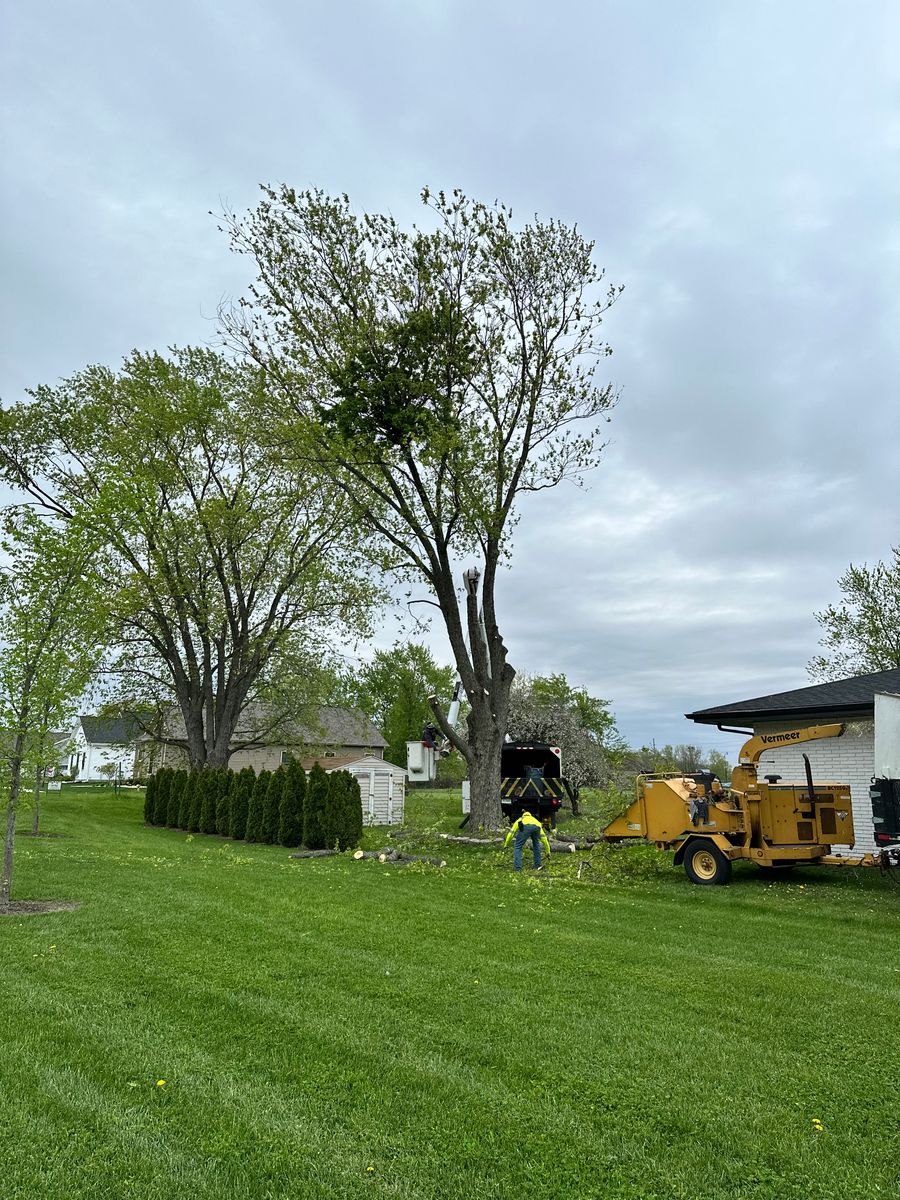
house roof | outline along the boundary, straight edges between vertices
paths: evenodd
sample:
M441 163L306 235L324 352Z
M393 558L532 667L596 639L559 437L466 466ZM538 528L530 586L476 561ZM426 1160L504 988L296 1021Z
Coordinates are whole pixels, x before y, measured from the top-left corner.
M330 757L321 756L304 759L301 764L304 770L308 772L317 762L326 772L342 769L356 765L374 767L377 771L399 773L405 775L409 773L406 769L370 755L353 754L349 755Z
M791 720L837 716L864 718L874 715L874 697L876 692L900 692L900 668L892 669L730 703L685 714L688 719L705 724L745 724L763 721Z
M362 750L383 749L389 744L372 722L361 711L339 707L321 707L315 717L303 722L282 721L278 730L267 736L258 736L271 722L269 711L264 705L252 703L244 709L233 737L233 745L245 742L288 748L297 745L315 748L319 747L346 746ZM184 722L177 708L173 708L165 718L165 734L177 740L186 736ZM145 733L143 741L153 740L151 735Z
M85 715L81 715L79 719L87 744L105 744L126 745L135 741L140 733L139 724L132 718L108 718Z

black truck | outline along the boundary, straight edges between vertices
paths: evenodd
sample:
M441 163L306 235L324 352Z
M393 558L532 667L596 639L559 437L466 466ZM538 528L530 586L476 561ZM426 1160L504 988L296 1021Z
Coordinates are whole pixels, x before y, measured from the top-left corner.
M501 798L502 812L514 822L526 809L551 828L555 828L559 809L567 799L571 803L573 797L571 785L562 775L561 750L549 744L527 741L513 740L504 744L501 751Z

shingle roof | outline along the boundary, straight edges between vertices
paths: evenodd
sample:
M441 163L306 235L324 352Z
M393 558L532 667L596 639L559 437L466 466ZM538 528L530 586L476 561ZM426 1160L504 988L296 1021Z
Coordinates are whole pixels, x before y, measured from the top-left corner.
M756 720L796 719L800 717L822 717L832 714L865 716L874 713L874 697L876 692L900 693L900 667L889 670L862 675L708 708L685 714L687 718L703 724L747 723Z
M103 744L126 745L136 740L140 732L139 724L132 718L106 718L87 715L81 715L79 719L88 744Z

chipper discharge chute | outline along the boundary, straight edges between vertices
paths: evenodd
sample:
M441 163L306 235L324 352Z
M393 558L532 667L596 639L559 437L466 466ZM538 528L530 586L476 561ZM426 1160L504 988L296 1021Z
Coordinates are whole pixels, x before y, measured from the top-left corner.
M853 846L855 837L849 784L837 783L814 783L807 756L805 783L782 783L776 774L757 779L757 764L764 750L843 734L844 725L834 724L754 736L741 748L739 764L727 789L712 773L660 773L638 776L635 799L626 812L606 826L604 840L646 839L662 849L675 849L675 865L683 863L688 879L697 884L727 884L734 860L746 859L769 871L785 871L798 864L875 865L872 854L851 859L830 854L833 845Z

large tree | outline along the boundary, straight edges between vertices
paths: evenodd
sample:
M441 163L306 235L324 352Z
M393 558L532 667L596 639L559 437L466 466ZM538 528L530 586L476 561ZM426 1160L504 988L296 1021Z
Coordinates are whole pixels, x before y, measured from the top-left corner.
M820 643L826 653L812 658L808 670L814 680L829 681L852 675L878 672L900 667L900 546L892 548L892 559L887 562L878 561L871 568L866 564L850 566L838 581L842 600L814 614L823 631Z
M31 401L0 412L0 472L49 515L90 533L100 545L93 568L102 575L112 603L112 654L108 665L118 704L140 717L158 740L185 747L193 766L226 765L230 750L262 742L288 720L297 720L302 688L310 699L317 669L332 643L366 631L373 571L370 558L363 560L347 497L313 461L274 459L258 435L266 383L263 371L249 363L235 364L208 350L185 349L169 356L134 353L118 372L94 365L55 387L38 387ZM162 720L174 711L181 720Z
M596 464L603 445L600 428L615 398L611 387L595 382L596 365L610 351L599 335L599 324L620 289L603 286L590 243L578 230L554 220L515 227L509 209L424 191L430 228L405 230L390 216L354 214L348 200L284 187L264 190L264 200L247 218L225 217L234 249L254 260L258 273L249 295L223 315L227 337L265 368L281 403L271 414L274 431L306 453L312 437L319 457L352 500L362 524L378 533L409 577L425 584L443 619L469 704L465 733L449 726L439 697L432 704L437 725L467 760L472 786L472 821L494 827L500 822L499 763L514 672L501 635L495 600L497 573L508 554L519 499L581 477ZM462 614L458 589L465 564L478 568L467 575Z
M21 789L23 764L44 762L50 729L62 727L74 714L77 703L97 667L105 613L101 598L94 590L90 564L93 547L71 530L62 530L38 520L27 509L5 513L2 547L9 562L0 576L0 711L0 747L7 794L2 873L0 877L0 910L9 910L16 817Z

